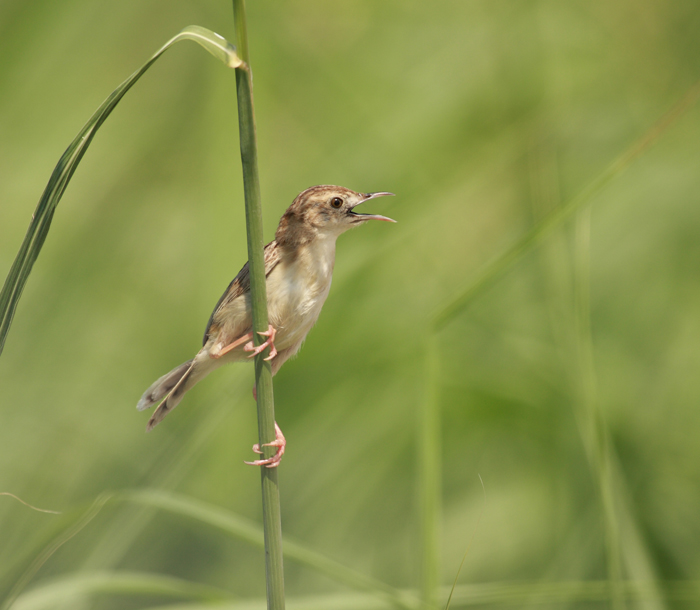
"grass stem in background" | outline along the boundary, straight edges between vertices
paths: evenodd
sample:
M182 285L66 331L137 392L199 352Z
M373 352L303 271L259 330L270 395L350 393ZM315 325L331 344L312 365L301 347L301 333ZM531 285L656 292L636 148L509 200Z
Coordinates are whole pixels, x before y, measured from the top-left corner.
M233 0L235 39L240 57L245 63L236 69L236 76L239 128L244 187L253 326L253 335L256 346L262 342L259 332L268 330L268 322L265 278L263 230L258 169L252 83L247 42L247 30L244 0ZM266 573L268 608L272 610L282 610L284 606L284 584L282 546L281 519L277 468L260 467L262 484L262 501L265 538ZM255 356L255 381L257 392L257 401L259 440L261 446L275 440L275 422L271 364L263 359L269 356L270 348ZM276 448L263 447L265 458L272 456Z
M440 552L440 524L442 490L441 479L441 449L439 389L439 360L437 338L437 333L433 332L428 334L424 347L425 363L425 384L418 424L419 448L419 486L421 521L422 572L421 585L422 598L426 608L437 608L440 570L439 562Z
M553 211L538 223L509 249L486 266L453 300L443 307L433 316L432 327L439 331L463 311L475 297L479 295L527 252L541 241L598 193L613 179L628 167L633 161L647 150L677 122L700 98L700 81L688 90L681 100L669 111L662 116L649 130L619 157L601 174L575 197Z
M598 396L593 351L590 311L590 234L591 214L590 207L580 211L576 218L574 251L575 255L574 281L575 299L575 319L577 343L579 394L582 411L579 418L591 467L599 489L604 527L604 540L611 606L611 610L624 610L625 604L622 586L622 575L619 530L615 507L611 463L611 452L608 426Z

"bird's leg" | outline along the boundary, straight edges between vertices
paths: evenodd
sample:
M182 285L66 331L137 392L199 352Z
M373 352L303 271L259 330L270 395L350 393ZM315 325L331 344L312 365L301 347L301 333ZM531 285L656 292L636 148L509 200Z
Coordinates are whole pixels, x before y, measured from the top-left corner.
M286 440L281 430L275 421L275 431L276 437L275 441L263 444L263 446L273 446L278 448L277 452L269 458L265 459L257 460L250 462L246 461L245 464L257 466L265 466L268 468L273 468L278 466L285 451L286 444ZM259 444L253 445L253 450L255 453L262 454L263 452Z
M261 352L267 347L270 346L270 355L263 360L268 361L272 360L278 353L274 343L276 332L275 328L269 323L267 331L259 331L258 334L269 338L266 341L256 347L253 343L252 340L247 343L244 348L245 351L253 352L248 358L252 358Z
M211 357L216 359L220 358L229 352L242 344L247 342L251 340L253 336L252 332L249 332L223 348L210 354Z

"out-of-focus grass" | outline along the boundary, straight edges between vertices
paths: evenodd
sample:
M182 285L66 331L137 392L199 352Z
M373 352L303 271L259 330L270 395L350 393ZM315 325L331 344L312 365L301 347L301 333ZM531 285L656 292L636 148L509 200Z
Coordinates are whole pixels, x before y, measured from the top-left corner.
M423 394L424 332L428 319L548 212L576 195L680 98L700 76L700 10L693 1L589 2L304 2L276 4L248 1L250 41L254 65L262 192L267 238L297 191L316 183L339 183L355 189L396 191L380 208L400 224L368 226L340 238L331 297L300 355L275 377L277 416L290 444L280 473L284 531L313 549L399 589L419 588L416 420ZM195 353L210 309L246 257L232 79L203 54L184 47L171 51L104 125L68 190L25 292L0 361L0 488L44 508L67 510L111 489L147 486L175 490L258 520L258 473L241 465L256 437L251 369L219 370L148 437L134 403L153 379ZM443 467L441 584L450 583L474 528L479 527L459 582L466 585L521 581L593 583L607 577L599 487L585 451L577 418L582 398L576 323L574 233L569 222L470 304L439 336ZM700 450L698 446L700 210L700 111L695 107L650 150L590 201L590 338L598 404L608 426L622 578L633 581L690 581L699 579ZM8 269L55 161L91 112L162 41L190 22L231 34L230 3L123 2L109 6L78 0L62 4L6 0L0 8L0 271ZM262 553L173 515L107 507L43 566L32 585L85 570L157 573L226 590L236 597L260 597L264 586ZM52 515L40 514L0 497L0 579L51 527ZM286 580L290 597L344 592L334 581L290 562ZM698 598L651 585L626 607L690 609ZM548 607L592 608L592 598L569 593ZM149 601L100 598L90 608L144 607ZM477 473L484 479L487 509L476 526L483 496ZM548 600L533 589L533 604Z

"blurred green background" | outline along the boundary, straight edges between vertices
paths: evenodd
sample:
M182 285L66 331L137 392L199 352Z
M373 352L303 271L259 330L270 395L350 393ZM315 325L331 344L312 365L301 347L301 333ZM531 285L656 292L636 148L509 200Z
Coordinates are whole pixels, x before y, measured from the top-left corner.
M290 443L280 473L284 534L350 567L400 589L417 589L421 581L419 416L427 389L425 353L430 318L548 213L575 196L675 104L700 77L700 4L692 0L536 1L248 0L266 239L271 240L279 217L298 192L319 182L398 194L369 207L400 222L366 226L339 239L334 284L320 320L301 351L275 378L276 416ZM569 220L479 295L437 335L440 368L435 383L441 412L442 486L439 550L441 585L449 586L469 545L460 585L492 585L506 594L511 583L587 582L605 580L618 556L622 579L648 582L645 596L615 604L574 594L547 601L536 587L506 607L694 609L700 602L700 350L700 109L693 107L651 148ZM68 189L22 299L0 363L0 491L12 492L34 505L76 515L103 491L147 487L184 494L260 521L259 472L242 464L257 436L251 367L234 366L218 371L192 391L174 414L149 435L135 404L150 382L197 352L210 311L247 256L233 73L190 42L170 50L132 90L101 129ZM179 28L196 23L233 39L232 10L227 0L171 1L3 0L0 9L0 272L4 278L21 243L32 212L60 154L102 100ZM122 502L112 502L44 564L26 588L93 570L158 573L210 585L242 598L264 598L263 552L195 521ZM4 595L67 517L33 512L9 497L0 497L0 594ZM285 578L290 598L343 594L349 589L289 561ZM167 601L165 597L103 594L40 607L145 608Z

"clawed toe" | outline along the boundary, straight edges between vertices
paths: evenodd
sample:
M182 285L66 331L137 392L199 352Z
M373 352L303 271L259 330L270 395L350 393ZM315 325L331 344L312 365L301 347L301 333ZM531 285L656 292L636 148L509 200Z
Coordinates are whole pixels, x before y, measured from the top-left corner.
M258 334L262 336L268 337L268 339L256 347L251 340L244 347L244 351L253 352L248 358L252 358L262 352L265 348L270 347L270 353L268 357L263 360L268 361L272 360L278 353L274 344L274 340L276 333L276 331L272 325L269 325L267 331L259 331Z
M268 468L273 468L279 465L285 452L286 444L286 440L281 430L275 421L275 427L276 439L270 443L266 443L262 446L273 446L278 448L277 452L269 458L249 462L245 460L245 464L256 466L264 466ZM263 453L259 444L255 444L253 447L253 451L258 454L262 454Z

